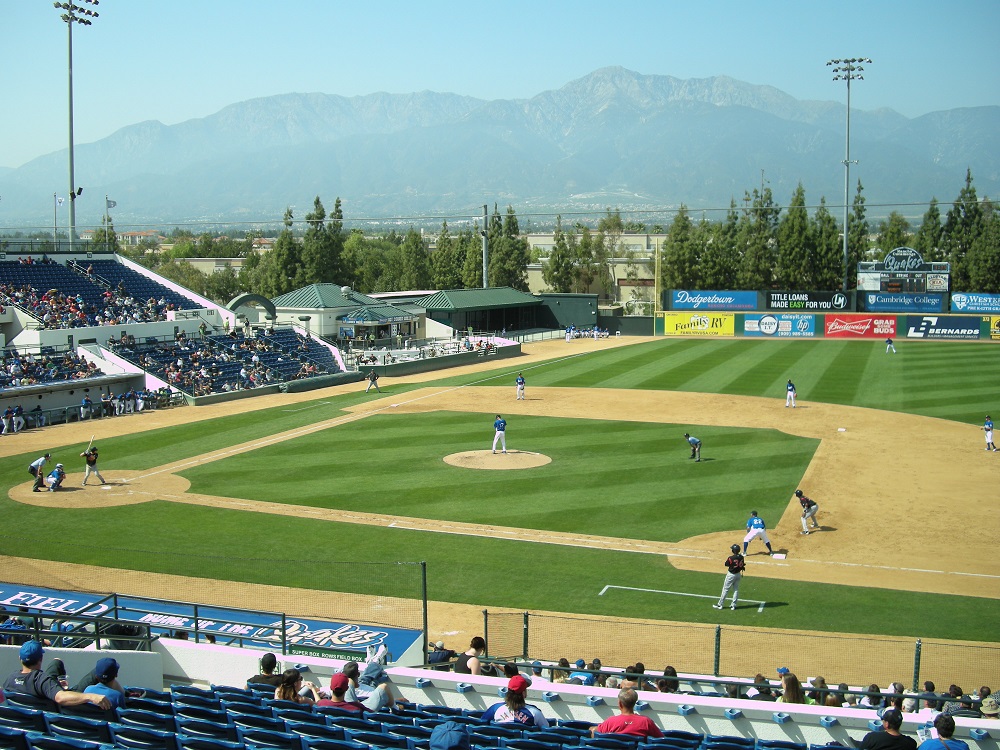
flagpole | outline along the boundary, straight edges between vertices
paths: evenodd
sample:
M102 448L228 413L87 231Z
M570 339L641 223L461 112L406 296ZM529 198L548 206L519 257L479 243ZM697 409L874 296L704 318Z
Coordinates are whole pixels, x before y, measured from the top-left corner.
M105 250L107 250L108 246L109 239L108 235L109 217L109 205L108 196L106 193L105 200L105 205L104 222L105 234L104 238L105 246Z
M57 193L53 193L53 252L57 251L57 208L58 204Z

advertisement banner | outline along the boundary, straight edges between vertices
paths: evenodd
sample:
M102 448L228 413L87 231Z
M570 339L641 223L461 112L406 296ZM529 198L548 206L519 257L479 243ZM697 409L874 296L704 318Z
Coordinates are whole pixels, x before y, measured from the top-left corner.
M786 337L816 337L816 316L811 314L778 313L776 314L745 314L743 332L745 336L754 337L758 336L779 338Z
M864 296L866 310L870 312L943 312L944 295L939 293L899 293L867 292Z
M663 314L664 322L664 335L671 336L733 336L735 332L734 314L688 313L674 313L668 312Z
M834 338L890 338L896 335L897 320L895 316L855 314L825 315L824 336Z
M1000 316L992 316L989 318L990 326L990 338L993 340L1000 340Z
M953 293L951 296L951 309L954 312L965 313L1000 313L1000 294L960 293Z
M906 338L941 339L980 339L980 317L960 316L906 316Z
M681 310L753 310L757 310L757 293L753 291L703 291L671 290L670 309Z
M849 296L840 292L801 292L771 291L765 293L765 309L772 310L827 311L849 310Z

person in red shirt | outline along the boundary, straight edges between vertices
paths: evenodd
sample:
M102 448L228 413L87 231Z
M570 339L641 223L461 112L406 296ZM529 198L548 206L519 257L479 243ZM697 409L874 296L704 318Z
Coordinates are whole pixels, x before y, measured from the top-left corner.
M322 707L325 706L335 707L357 712L360 715L365 714L366 708L359 702L345 700L345 695L350 685L350 681L347 675L341 672L331 676L330 689L332 695L332 699L321 699L315 704Z
M663 737L662 733L658 726L648 717L634 713L634 709L638 699L637 692L629 687L620 691L618 697L618 703L620 714L613 716L591 729L591 735L616 733L642 737Z

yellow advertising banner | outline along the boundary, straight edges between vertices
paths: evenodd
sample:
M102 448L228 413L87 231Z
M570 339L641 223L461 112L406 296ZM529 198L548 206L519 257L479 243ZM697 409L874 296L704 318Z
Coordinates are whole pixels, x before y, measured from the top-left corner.
M990 326L990 338L993 340L1000 340L1000 316L989 316Z
M683 312L664 312L663 317L663 333L667 336L734 336L735 320L735 313Z

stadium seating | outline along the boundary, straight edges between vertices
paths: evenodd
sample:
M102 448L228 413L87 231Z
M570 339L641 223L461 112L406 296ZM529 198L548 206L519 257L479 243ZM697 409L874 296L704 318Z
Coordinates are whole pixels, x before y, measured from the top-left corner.
M9 728L5 726L0 726L0 750L30 750L30 746L27 739L25 732Z

